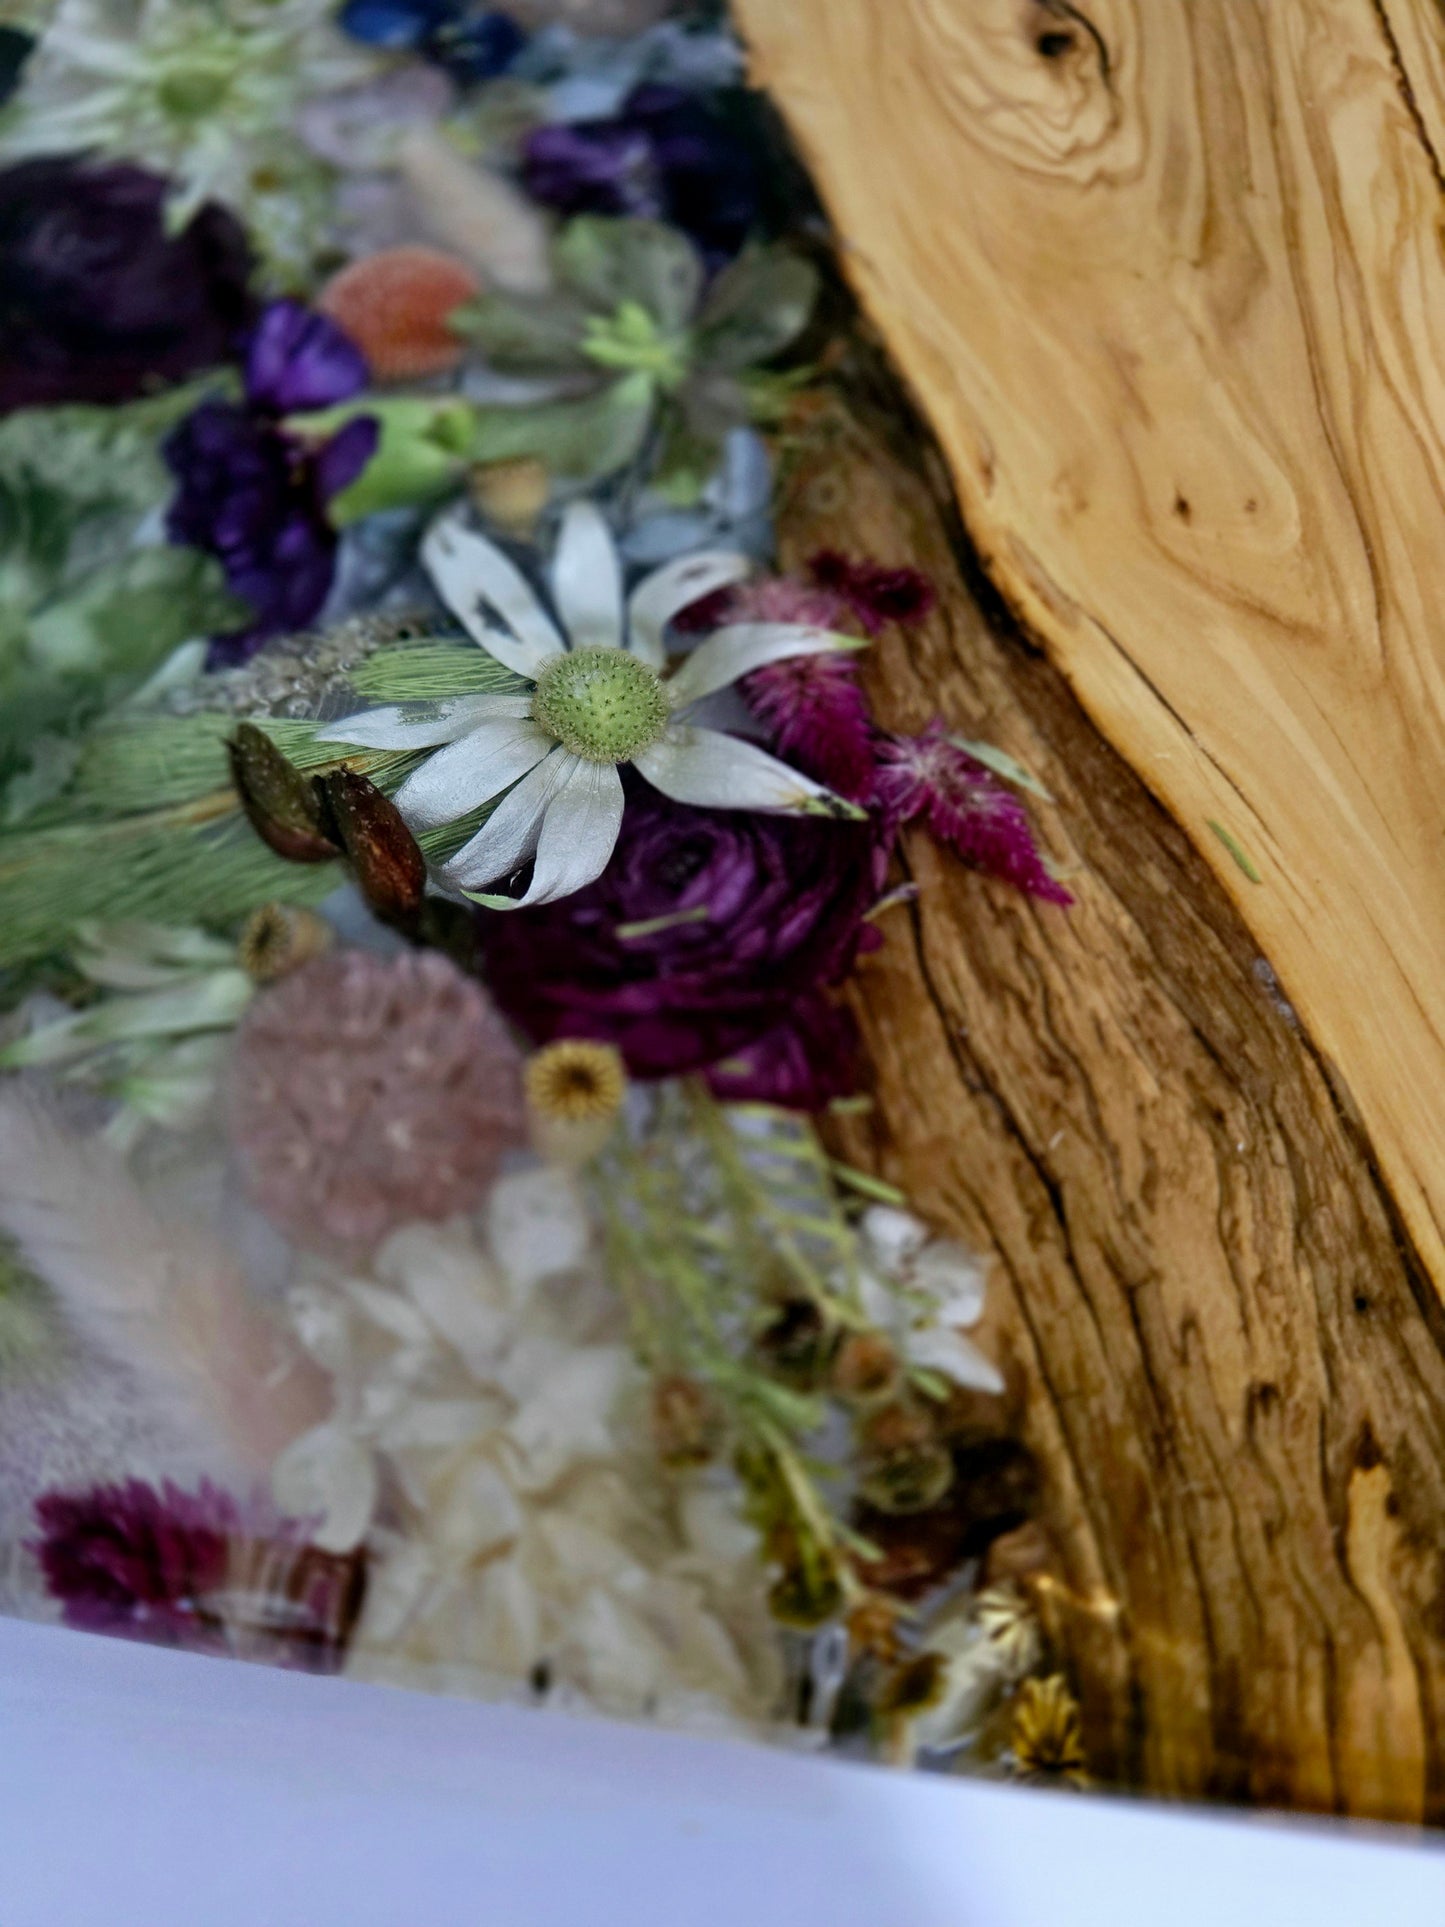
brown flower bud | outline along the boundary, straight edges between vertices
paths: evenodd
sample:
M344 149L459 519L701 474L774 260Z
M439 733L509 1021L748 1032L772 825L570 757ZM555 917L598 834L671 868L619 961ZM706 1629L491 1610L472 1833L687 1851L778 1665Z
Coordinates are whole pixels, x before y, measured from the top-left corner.
M856 1654L870 1654L886 1663L896 1661L900 1655L899 1624L899 1608L895 1602L878 1593L869 1593L848 1614L846 1624L852 1651Z
M658 1454L664 1464L677 1469L704 1464L714 1457L721 1439L722 1416L706 1388L694 1380L679 1374L657 1379L652 1390L652 1431Z
M925 1511L939 1503L953 1482L952 1455L938 1437L928 1413L912 1402L899 1401L872 1414L860 1429L859 1491L866 1501L884 1513L901 1514Z
M875 1703L877 1712L883 1717L915 1717L941 1700L947 1682L947 1661L937 1652L925 1651L897 1665L880 1686Z
M844 1336L833 1358L830 1376L832 1388L839 1397L860 1404L867 1404L894 1393L898 1389L900 1369L898 1356L892 1344L882 1333L871 1331L853 1331Z
M472 497L478 508L504 534L521 539L530 539L534 533L550 494L550 478L545 464L535 457L523 456L495 461L473 468L469 480Z
M258 907L246 920L237 943L238 960L254 981L270 984L329 948L335 936L331 926L315 912L296 906L273 902Z
M258 726L244 721L226 744L233 782L247 818L258 835L279 857L292 862L312 863L334 859L342 853L338 844L328 832L322 805L313 785Z
M833 1562L815 1555L811 1560L802 1560L786 1569L768 1591L768 1605L772 1616L785 1626L804 1631L813 1630L835 1617L844 1603L843 1583Z
M812 1391L824 1380L837 1329L812 1298L791 1298L779 1305L757 1338L757 1348L764 1366L786 1383L801 1391Z
M426 881L426 862L419 845L394 804L368 778L348 769L338 769L317 780L332 822L341 839L368 907L384 923L410 929L421 911Z

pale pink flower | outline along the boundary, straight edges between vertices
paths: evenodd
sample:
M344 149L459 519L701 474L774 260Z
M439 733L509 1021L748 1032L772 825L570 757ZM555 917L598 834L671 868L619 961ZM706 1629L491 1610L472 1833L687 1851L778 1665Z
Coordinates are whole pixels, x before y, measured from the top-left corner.
M391 959L351 949L317 958L256 998L238 1032L229 1092L229 1116L235 1149L248 1187L263 1212L301 1242L346 1255L365 1254L393 1229L412 1220L444 1218L475 1203L494 1174L502 1149L524 1137L518 1051L482 989L436 953L409 953Z

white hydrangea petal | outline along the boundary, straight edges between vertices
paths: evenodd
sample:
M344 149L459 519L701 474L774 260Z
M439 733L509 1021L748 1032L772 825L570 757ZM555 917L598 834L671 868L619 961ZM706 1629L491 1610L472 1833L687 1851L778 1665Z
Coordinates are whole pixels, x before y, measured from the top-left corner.
M391 1279L406 1292L427 1326L456 1350L473 1374L484 1379L507 1340L511 1317L510 1292L492 1262L479 1250L464 1229L420 1224L402 1228L388 1239L373 1262L378 1275Z
M552 901L572 894L599 876L610 860L620 829L624 805L622 782L615 766L577 759L576 767L570 771L548 805L539 833L533 877L525 896L517 899L479 894L477 899L493 909L509 909Z
M409 1395L376 1436L379 1447L390 1454L447 1452L482 1438L495 1429L498 1409L493 1401L484 1398L452 1399L418 1397Z
M869 1323L885 1331L893 1331L900 1323L902 1308L895 1286L883 1272L865 1263L860 1265L857 1278L857 1291L859 1308Z
M309 1537L321 1549L338 1553L352 1550L364 1537L371 1522L379 1488L373 1451L342 1427L328 1421L297 1438L282 1453L272 1468L271 1483L275 1503L289 1516L316 1522Z
M630 1364L630 1354L621 1346L593 1346L567 1350L558 1347L549 1369L539 1377L509 1429L509 1437L522 1457L523 1471L519 1481L525 1489L546 1490L576 1465L594 1459L607 1459L616 1449L610 1419Z
M705 597L745 579L752 571L751 559L739 552L716 550L682 555L648 574L632 592L628 607L629 648L652 667L661 669L666 661L665 633L668 625L682 610Z
M462 512L450 511L431 524L422 546L422 560L444 602L477 643L514 672L534 680L547 659L564 651L565 641L518 568L492 541L465 525ZM506 631L501 633L489 618L489 611L501 619Z
M373 1561L368 1568L363 1623L357 1639L364 1645L386 1647L396 1641L424 1598L435 1577L435 1558L428 1545L400 1540L383 1557Z
M497 1465L487 1458L475 1458L462 1468L443 1501L433 1512L431 1527L442 1553L469 1563L491 1556L516 1539L522 1530L524 1515L515 1492Z
M530 714L531 696L525 692L512 694L493 693L464 696L429 704L392 705L359 713L322 726L318 741L389 750L409 750L438 747L454 742L482 722L494 719L524 717Z
M553 738L528 717L486 722L428 759L401 787L393 800L413 831L431 828L454 820L493 797L533 769L555 747Z
M623 639L622 616L622 577L620 559L608 525L594 503L580 499L570 504L565 512L553 557L551 579L554 603L572 648L621 646Z
M545 1166L504 1176L494 1187L487 1204L487 1232L498 1264L518 1293L525 1297L538 1281L581 1268L590 1244L590 1226L584 1201L571 1175L559 1167Z
M713 730L690 726L673 726L661 740L633 757L634 766L653 786L674 801L704 807L732 808L856 817L862 813L835 796L823 786L786 765L751 743Z
M363 1280L348 1280L344 1287L347 1296L357 1308L401 1344L423 1350L429 1347L431 1336L429 1329L414 1307L395 1292L381 1289Z
M726 626L707 638L685 657L667 680L666 689L675 707L681 708L716 692L769 663L815 654L851 653L863 646L857 639L812 626L782 623L746 623Z
M557 747L505 795L479 831L442 867L441 876L449 883L463 890L476 890L510 875L535 853L548 806L581 760Z
M1006 1388L997 1367L964 1334L949 1326L939 1325L910 1333L906 1345L911 1364L940 1372L957 1383L983 1392L1000 1393Z

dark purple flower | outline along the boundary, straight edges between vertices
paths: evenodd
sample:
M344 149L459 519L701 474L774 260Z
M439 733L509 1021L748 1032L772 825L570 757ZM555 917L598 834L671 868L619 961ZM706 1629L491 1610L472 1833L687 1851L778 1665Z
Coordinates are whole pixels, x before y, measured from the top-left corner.
M788 1020L774 1027L752 1044L709 1067L707 1081L715 1095L725 1101L771 1103L795 1110L814 1111L854 1090L851 1072L859 1042L858 1024L849 1010L817 991L802 999Z
M569 1035L616 1044L633 1074L645 1079L685 1073L747 1055L735 1078L760 1096L776 1087L779 1102L808 1081L797 1072L799 1040L755 1050L846 976L860 948L877 940L865 917L880 893L884 856L874 826L684 807L639 786L630 794L617 849L597 882L553 905L483 917L479 926L489 984L502 1010L538 1043ZM829 1095L847 1078L846 1060L830 1065ZM799 1035L818 1035L815 1013ZM764 1076L769 1061L779 1068L778 1080Z
M950 739L944 725L937 720L922 735L883 737L878 750L877 801L895 826L920 817L932 834L970 865L1051 903L1072 904L1072 894L1049 873L1040 856L1028 815L1016 796L990 771Z
M632 90L615 117L535 128L526 138L522 148L523 178L533 197L567 214L586 213L652 217L665 220L691 234L713 261L737 253L759 213L759 185L752 151L704 100L677 87L647 83Z
M855 657L820 652L772 663L750 674L740 686L751 711L769 728L772 740L784 759L853 802L871 802L875 784L874 731L867 700L859 683Z
M379 426L372 417L357 417L325 440L306 439L281 425L280 414L325 407L349 398L366 385L367 368L360 352L333 321L287 299L268 305L247 344L244 366L247 403L203 402L167 438L162 451L179 485L166 519L169 538L216 555L232 591L252 608L253 620L241 630L213 638L207 661L212 668L244 662L271 637L305 628L326 601L334 573L337 538L327 513L330 501L358 477L378 445Z
M254 310L247 284L252 262L243 232L229 212L208 202L177 235L167 234L164 222L165 180L134 166L93 166L82 156L43 157L0 170L0 411L70 402L118 403L225 361L235 353Z
M232 403L206 402L185 419L163 443L163 453L180 486L167 516L167 532L172 542L188 544L217 556L231 591L250 605L254 619L242 629L211 639L208 668L244 663L271 637L306 628L324 604L334 575L337 538L326 513L330 500L358 476L375 450L380 430L372 417L356 419L315 447L264 417Z
M820 591L831 592L845 602L867 634L876 637L887 623L913 624L927 617L936 603L936 592L926 575L911 566L884 566L867 559L854 561L835 551L819 551L809 559L808 569Z
M68 1626L198 1651L264 1657L314 1670L334 1670L360 1605L363 1569L360 1555L337 1556L309 1546L298 1523L278 1518L264 1502L243 1506L205 1480L192 1495L165 1481L159 1491L137 1478L73 1493L49 1492L36 1502L39 1537L30 1547Z

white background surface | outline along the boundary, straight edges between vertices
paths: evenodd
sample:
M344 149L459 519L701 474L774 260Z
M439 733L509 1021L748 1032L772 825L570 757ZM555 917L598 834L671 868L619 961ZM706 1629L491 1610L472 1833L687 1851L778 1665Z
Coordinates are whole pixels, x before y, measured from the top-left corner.
M1089 1927L1445 1927L1445 1853L1414 1838L1205 1818L1133 1804L958 1783L517 1710L473 1705L185 1656L0 1620L0 1927L612 1927Z

